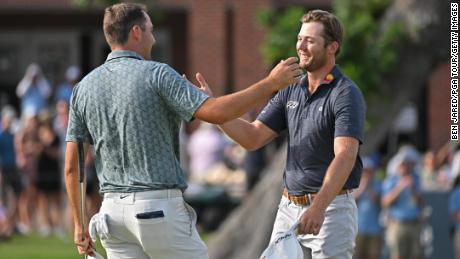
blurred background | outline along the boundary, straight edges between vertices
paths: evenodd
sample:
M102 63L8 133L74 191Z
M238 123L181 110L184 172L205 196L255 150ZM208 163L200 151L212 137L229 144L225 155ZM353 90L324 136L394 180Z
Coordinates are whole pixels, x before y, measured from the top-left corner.
M460 207L460 199L452 198L453 189L459 188L460 154L457 141L450 141L450 1L423 0L191 0L154 0L141 2L149 7L157 42L152 51L153 59L168 64L180 73L193 79L196 72L202 72L217 96L243 89L267 75L273 65L289 56L296 56L295 45L301 16L309 10L322 9L335 13L345 26L345 38L337 62L346 75L356 82L364 93L368 107L365 142L361 148L361 155L366 158L368 172L361 189L366 190L369 180L379 186L398 169L402 159L409 157L413 169L420 178L424 202L420 210L422 230L420 240L425 258L453 258L453 238L460 225L453 220L455 209ZM0 258L79 258L73 245L70 217L66 202L62 170L69 101L72 88L83 76L104 62L110 50L105 41L102 29L103 9L118 0L0 0L0 105L2 118L0 127ZM181 159L189 178L189 187L186 193L187 201L199 212L198 227L209 247L211 258L257 258L268 243L274 218L282 189L281 182L286 150L283 137L259 150L247 152L220 133L214 126L197 122L183 125ZM88 176L88 206L90 214L96 213L101 201L91 155L86 160ZM374 234L382 239L377 257L388 258L389 252L385 245L387 213L377 205L372 215L377 215L378 230ZM246 115L247 119L255 119L262 106ZM371 217L364 209L362 217Z

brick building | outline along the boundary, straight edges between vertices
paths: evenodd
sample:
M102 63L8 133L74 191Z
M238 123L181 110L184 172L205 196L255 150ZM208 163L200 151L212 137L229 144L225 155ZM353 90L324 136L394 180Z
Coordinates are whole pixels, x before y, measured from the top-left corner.
M330 9L330 0L286 0L282 1L270 0L156 0L153 9L159 10L160 15L152 15L157 44L154 48L153 55L155 59L169 64L180 73L186 73L191 79L198 70L205 75L217 95L241 89L256 81L266 75L270 68L263 61L259 48L264 39L264 31L255 21L256 12L261 8L269 6L279 8L295 4L311 8ZM14 90L29 63L38 62L54 86L61 81L67 65L79 65L85 73L104 62L109 49L104 40L102 30L102 7L79 8L70 0L0 0L0 104L9 102L17 105L18 101L14 94ZM448 67L443 66L435 70L426 84L423 101L417 103L419 127L425 129L416 133L423 142L421 148L438 148L449 139L449 108Z

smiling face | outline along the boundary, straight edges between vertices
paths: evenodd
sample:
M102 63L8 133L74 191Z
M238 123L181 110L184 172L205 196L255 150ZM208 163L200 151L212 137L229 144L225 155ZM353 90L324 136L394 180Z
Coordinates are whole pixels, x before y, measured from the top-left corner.
M312 72L317 70L325 65L328 59L328 47L330 44L327 47L325 40L323 36L323 26L321 23L313 22L303 23L299 33L296 48L299 59L299 64L301 68L307 70L308 72Z

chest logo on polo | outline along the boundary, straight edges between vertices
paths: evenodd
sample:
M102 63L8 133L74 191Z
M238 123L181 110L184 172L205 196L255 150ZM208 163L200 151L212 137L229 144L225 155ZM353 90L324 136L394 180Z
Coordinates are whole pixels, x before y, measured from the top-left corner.
M286 108L290 109L294 109L298 106L298 102L294 101L288 101L286 105Z
M319 112L323 111L323 106L320 106L318 109Z

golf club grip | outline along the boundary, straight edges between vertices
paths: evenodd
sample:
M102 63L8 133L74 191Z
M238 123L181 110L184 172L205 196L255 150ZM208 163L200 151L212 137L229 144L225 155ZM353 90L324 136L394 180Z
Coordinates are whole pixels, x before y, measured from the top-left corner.
M78 155L78 163L79 177L79 181L80 183L84 182L84 163L85 159L84 154L83 142L79 140L77 143Z

